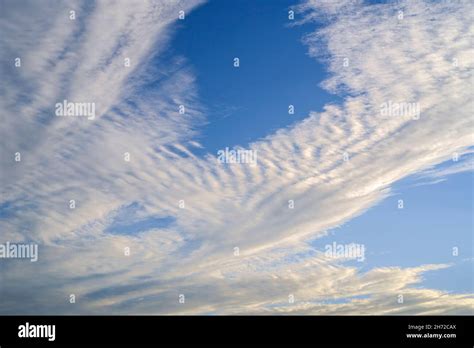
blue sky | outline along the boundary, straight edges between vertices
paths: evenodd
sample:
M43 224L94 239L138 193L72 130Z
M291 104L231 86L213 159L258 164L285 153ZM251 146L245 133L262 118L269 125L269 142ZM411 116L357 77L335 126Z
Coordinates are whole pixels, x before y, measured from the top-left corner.
M330 94L318 86L325 74L324 66L308 56L306 47L301 43L309 25L289 26L294 22L288 21L288 12L295 1L256 1L242 0L225 2L213 1L199 7L182 23L170 45L173 52L187 58L198 80L198 93L205 106L208 124L203 128L200 139L206 151L213 153L226 146L239 145L244 146L306 117L311 110L321 110L325 103L337 101L338 97ZM292 116L288 114L288 105L295 105L295 112ZM233 60L237 56L240 60L240 68L234 68Z
M473 286L471 257L472 253L472 228L473 224L472 209L473 192L465 189L473 186L473 173L462 173L451 176L445 181L432 185L415 186L412 179L401 182L395 187L393 195L360 216L355 218L340 228L333 230L328 236L315 241L315 248L334 240L340 243L358 242L366 244L367 259L361 266L367 268L378 266L397 266L410 267L425 263L441 262L454 265L448 269L426 274L423 286L450 291L471 292ZM398 199L404 199L404 209L398 209ZM459 256L453 256L452 247L459 247Z
M473 187L472 52L467 3L320 1L153 1L124 2L114 7L105 1L38 4L26 1L5 1L6 17L0 19L0 62L9 88L0 88L0 106L5 112L1 133L0 243L38 243L40 256L37 263L8 261L0 271L0 313L68 314L465 314L473 311ZM53 107L65 98L73 103L94 103L96 112L92 120L82 114L56 115ZM218 160L218 151L236 146L255 155L257 162L248 161ZM355 243L364 248L365 261L356 261L357 255L327 256L324 251L334 244L347 248ZM401 105L417 104L422 111L417 120L408 111L383 116L379 107L389 102ZM67 301L72 293L79 299L74 305ZM295 21L288 20L288 10L295 10ZM400 293L406 298L405 304L396 303ZM233 67L233 58L240 58L240 68ZM177 18L180 9L186 12L184 21ZM14 57L21 57L21 66L14 66ZM295 115L288 114L288 105L295 106ZM459 247L459 256L452 256L452 247ZM185 105L185 114L177 112L180 104ZM76 11L77 18L71 21L70 10ZM405 207L397 209L401 198Z

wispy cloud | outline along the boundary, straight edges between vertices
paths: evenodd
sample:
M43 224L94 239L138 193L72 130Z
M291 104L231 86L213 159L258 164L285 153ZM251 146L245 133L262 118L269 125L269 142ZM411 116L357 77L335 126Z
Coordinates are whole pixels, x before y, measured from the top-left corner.
M0 107L9 115L2 126L2 204L8 204L15 213L0 221L3 240L32 240L40 243L40 261L35 266L11 262L0 272L2 299L0 312L93 313L283 313L342 314L465 313L474 306L472 295L413 288L427 271L434 271L446 265L423 265L413 268L376 268L364 273L343 263L327 260L321 253L310 248L308 241L364 212L386 197L393 183L450 159L453 152L464 155L473 144L472 96L469 88L472 77L472 27L463 4L431 4L408 2L395 5L364 5L359 2L341 3L310 1L299 7L309 19L328 13L324 28L304 38L311 54L326 61L331 76L322 86L345 97L343 105L329 105L294 126L271 134L247 147L258 154L258 165L221 164L212 153L200 158L194 155L196 128L204 119L194 88L193 76L178 58L163 60L162 54L178 11L196 6L195 2L142 1L122 7L103 1L93 5L57 4L34 11L27 24L21 15L22 7L8 2L0 23L2 58L7 83L1 89ZM96 120L54 117L54 104L64 99L97 102ZM149 227L136 233L110 233L130 206L135 207L131 221ZM381 113L383 103L416 103L420 108L419 115L395 112ZM79 297L75 305L67 303L71 292ZM14 68L14 57L22 57L22 68ZM78 17L73 24L68 16L73 7ZM168 223L147 225L143 222L164 220ZM14 152L21 152L21 162L14 162ZM185 304L178 303L178 294L185 294ZM128 56L133 66L126 68L123 62ZM397 303L397 296L404 295L404 304ZM185 106L185 114L179 114L179 105ZM294 294L295 303L287 301Z

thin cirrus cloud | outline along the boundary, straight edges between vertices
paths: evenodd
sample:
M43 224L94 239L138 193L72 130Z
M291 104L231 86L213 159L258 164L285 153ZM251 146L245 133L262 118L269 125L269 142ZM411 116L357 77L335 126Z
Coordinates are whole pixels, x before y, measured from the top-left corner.
M330 75L322 86L346 97L341 105L331 104L295 125L281 130L247 146L258 153L258 165L221 165L212 153L201 157L192 154L199 145L194 138L205 121L205 111L199 101L192 72L180 58L164 60L163 55L179 10L191 11L199 2L140 1L126 7L103 1L92 3L53 3L48 7L34 8L36 4L7 2L0 27L5 34L0 42L5 80L1 90L0 107L6 111L2 128L2 171L1 220L2 240L40 242L40 259L36 264L8 261L0 273L1 313L26 313L283 314L458 314L473 311L473 294L455 294L417 287L425 272L447 268L445 263L406 268L381 266L364 272L341 261L326 259L322 250L314 250L309 242L360 214L390 195L391 184L418 173L442 176L450 173L449 169L437 170L436 165L450 160L454 152L465 159L473 145L470 86L472 66L471 26L463 4L427 4L423 2L369 5L359 2L304 2L295 8L307 20L327 18L323 28L303 38L311 55L326 61ZM97 102L98 115L95 120L56 118L53 104L64 99ZM380 105L388 101L420 104L420 118L381 116ZM24 57L21 69L12 67L11 60L18 56ZM68 16L71 7L78 12L74 24ZM22 162L13 163L13 153L22 152ZM131 57L132 68L123 67L123 57ZM68 304L69 294L77 295L77 304ZM32 18L24 19L24 8L31 9ZM179 293L187 296L185 305L178 302ZM184 116L178 113L179 104L187 107ZM74 210L68 209L71 198L78 203ZM123 161L123 153L130 152L131 162ZM400 293L406 298L403 305L396 302ZM288 209L288 200L295 201L295 209ZM130 247L131 256L124 256L124 247ZM405 12L402 21L397 16L400 8ZM288 303L288 295L294 295L295 303ZM237 246L241 255L233 255Z

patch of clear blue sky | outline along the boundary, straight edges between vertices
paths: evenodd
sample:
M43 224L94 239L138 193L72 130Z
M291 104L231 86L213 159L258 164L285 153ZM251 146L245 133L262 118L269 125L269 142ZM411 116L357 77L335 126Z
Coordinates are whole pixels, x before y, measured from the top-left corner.
M121 207L116 213L116 215L110 224L104 232L113 234L124 235L134 235L154 229L162 229L168 227L174 223L175 218L170 216L154 216L140 217L140 213L143 211L143 207L139 203L135 202L129 205Z
M5 202L0 204L0 219L6 219L14 216L15 214L14 206L11 201L7 201Z
M450 268L425 273L422 287L434 288L448 291L463 292L473 292L473 191L474 175L471 171L448 176L445 181L432 185L424 185L414 186L414 178L408 178L396 184L393 188L393 195L360 216L353 219L339 228L329 231L329 235L314 241L313 246L317 249L323 251L326 244L330 244L334 241L340 244L357 243L365 245L365 262L349 261L352 265L360 267L364 272L376 267L414 267L424 264L453 264ZM404 209L398 209L398 199L404 200ZM453 256L453 247L459 247L459 256Z
M315 23L299 26L288 26L293 22L288 19L288 12L291 6L298 2L291 0L239 0L237 1L211 1L201 6L188 15L184 21L178 21L180 27L170 45L173 54L181 55L187 59L196 76L199 99L204 105L208 123L201 130L199 140L204 147L203 153L215 154L220 149L237 145L245 146L249 143L271 134L275 131L307 117L311 110L321 110L326 103L340 99L323 90L318 85L327 75L323 65L307 55L307 48L301 41L305 33L315 30ZM295 106L295 115L289 115L287 109L290 104ZM240 68L235 68L232 62L236 56L240 59Z

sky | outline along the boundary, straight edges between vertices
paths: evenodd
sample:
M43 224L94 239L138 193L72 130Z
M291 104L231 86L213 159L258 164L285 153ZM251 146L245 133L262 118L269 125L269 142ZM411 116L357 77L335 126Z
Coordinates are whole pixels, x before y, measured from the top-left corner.
M0 314L131 314L216 315L239 314L369 315L474 314L473 241L473 161L474 134L472 86L473 52L472 2L466 1L354 1L350 0L124 1L0 1L0 106L2 121L0 125L0 244L38 245L38 262L0 256ZM65 101L94 105L94 114L57 115L56 104ZM219 161L218 154L227 148L255 154L256 161ZM381 112L388 103L400 107Z

